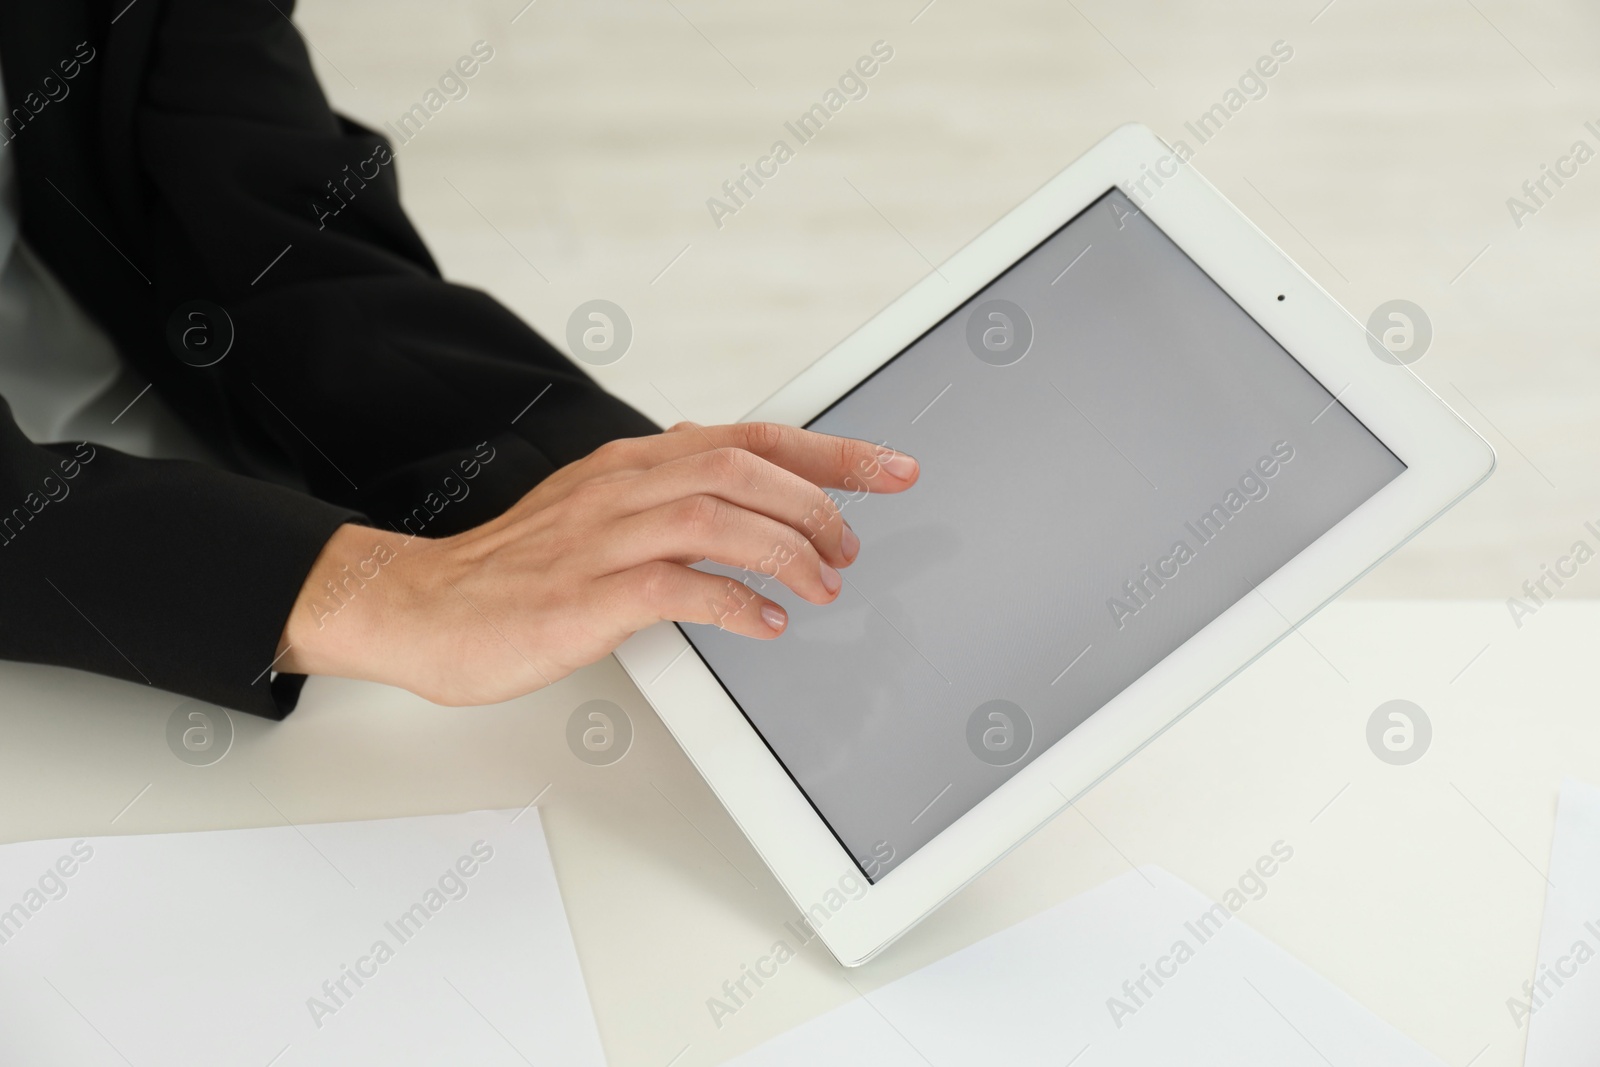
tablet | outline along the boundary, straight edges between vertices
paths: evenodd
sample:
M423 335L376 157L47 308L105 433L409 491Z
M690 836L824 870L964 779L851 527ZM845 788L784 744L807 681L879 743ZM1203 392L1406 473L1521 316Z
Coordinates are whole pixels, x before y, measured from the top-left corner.
M657 625L630 638L616 655L825 944L847 966L870 959L1489 475L1494 453L1398 360L1376 357L1367 331L1171 149L1145 127L1125 126L1112 134L747 416L871 440L919 459L920 481L895 496L833 493L864 545L835 603L813 606L764 575L699 565L743 580L786 607L791 621L780 639L758 643L710 626Z

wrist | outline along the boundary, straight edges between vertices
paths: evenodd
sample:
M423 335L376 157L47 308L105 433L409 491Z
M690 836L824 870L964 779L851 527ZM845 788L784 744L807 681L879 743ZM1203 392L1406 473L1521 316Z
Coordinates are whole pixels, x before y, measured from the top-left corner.
M384 635L393 631L416 600L413 580L420 571L417 559L431 542L421 538L406 538L374 528L345 523L335 531L314 562L293 605L280 638L276 670L287 673L332 675L389 682L383 650L391 644Z

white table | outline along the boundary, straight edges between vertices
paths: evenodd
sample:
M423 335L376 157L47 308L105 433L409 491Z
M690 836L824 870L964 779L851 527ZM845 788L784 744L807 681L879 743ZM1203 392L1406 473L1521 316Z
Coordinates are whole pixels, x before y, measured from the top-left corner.
M212 767L187 766L167 749L166 724L177 697L62 669L0 663L0 704L8 739L0 749L0 840L271 825L511 807L538 800L603 1038L613 1067L690 1067L718 1063L804 1019L1139 864L1157 863L1216 897L1280 838L1295 854L1241 917L1454 1066L1505 1067L1521 1062L1523 1041L1504 1004L1533 969L1558 784L1564 775L1600 783L1600 718L1592 714L1600 603L1552 603L1515 630L1503 602L1344 602L1278 647L933 917L880 961L846 973L814 942L718 1029L705 1002L781 936L795 910L619 668L609 659L542 693L487 709L442 710L390 688L313 678L297 711L280 725L237 714L234 748ZM609 768L582 764L565 744L566 719L581 702L602 696L623 706L636 727L632 750ZM1408 767L1384 764L1366 747L1365 724L1378 704L1400 696L1424 707L1435 729L1428 755Z

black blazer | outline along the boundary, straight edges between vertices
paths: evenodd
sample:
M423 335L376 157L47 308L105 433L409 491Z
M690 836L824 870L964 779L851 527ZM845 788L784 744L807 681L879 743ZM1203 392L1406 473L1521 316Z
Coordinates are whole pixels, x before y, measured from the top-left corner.
M331 112L281 0L51 0L0 4L0 63L10 113L0 121L0 151L15 152L23 235L142 377L236 469L131 457L103 447L29 442L0 401L0 657L85 669L279 719L292 708L304 678L267 673L291 605L316 555L337 525L355 520L432 537L460 531L501 513L542 478L612 438L657 432L656 424L606 392L510 312L483 293L445 282L399 205L393 164L373 167L386 153L384 138ZM176 356L166 334L178 308L198 299L223 308L235 327L233 347L217 365L197 369ZM330 215L330 181L348 191L342 211Z

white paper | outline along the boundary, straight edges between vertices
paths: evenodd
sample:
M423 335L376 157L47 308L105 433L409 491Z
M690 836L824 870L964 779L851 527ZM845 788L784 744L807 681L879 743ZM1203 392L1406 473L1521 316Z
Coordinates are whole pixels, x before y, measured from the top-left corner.
M485 1064L604 1064L604 1057L536 809L259 829L31 842L0 847L0 1064L214 1065Z
M796 1067L819 1064L871 1064L875 1067L913 1067L1002 1064L1081 1067L1269 1064L1275 1067L1437 1067L1440 1062L1205 896L1159 868L1144 867L979 942L789 1032L734 1061L740 1067ZM1158 986L1146 968L1170 973Z
M1600 1050L1600 790L1572 781L1563 783L1546 890L1546 900L1535 973L1518 990L1508 990L1506 1009L1510 1020L1528 1031L1525 1067L1564 1067L1595 1064L1596 1050Z

